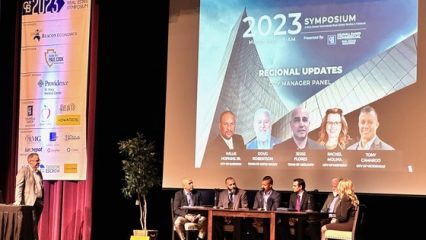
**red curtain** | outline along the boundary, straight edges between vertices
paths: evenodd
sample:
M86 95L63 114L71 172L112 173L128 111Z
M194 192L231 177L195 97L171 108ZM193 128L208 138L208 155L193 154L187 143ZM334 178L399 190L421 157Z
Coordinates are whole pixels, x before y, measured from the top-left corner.
M45 197L45 203L39 226L39 235L41 240L74 240L78 239L91 240L92 212L93 163L95 124L96 91L97 69L98 24L99 9L96 0L92 0L91 27L89 65L89 69L87 119L87 169L86 180L82 181L44 181ZM13 109L15 114L12 122L14 133L11 140L12 144L11 159L8 172L6 195L6 202L13 202L15 185L15 178L17 170L17 146L16 142L17 130L18 105L19 79L19 66L20 40L19 36L20 30L20 7L18 7L17 16L17 23L15 55L15 71L14 104Z

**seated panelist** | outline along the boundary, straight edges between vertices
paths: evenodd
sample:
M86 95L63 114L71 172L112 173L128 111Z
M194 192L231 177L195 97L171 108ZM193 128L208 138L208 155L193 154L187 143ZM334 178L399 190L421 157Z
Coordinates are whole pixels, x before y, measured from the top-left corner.
M186 178L182 180L183 189L175 192L173 211L174 209L175 217L174 222L175 228L181 240L185 240L184 227L185 223L191 222L196 223L199 230L198 236L197 240L205 238L206 232L206 224L207 222L205 216L196 215L188 213L188 209L181 208L187 206L197 206L201 205L200 197L200 193L193 189L193 180Z
M238 188L235 179L232 177L226 177L225 182L227 188L219 193L218 206L219 208L223 208L234 209L236 210L240 208L248 208L248 202L247 198L246 191ZM242 224L240 218L221 218L214 221L213 239L223 240L224 236L223 227L225 223L234 225L233 239L237 240L241 239L241 232Z

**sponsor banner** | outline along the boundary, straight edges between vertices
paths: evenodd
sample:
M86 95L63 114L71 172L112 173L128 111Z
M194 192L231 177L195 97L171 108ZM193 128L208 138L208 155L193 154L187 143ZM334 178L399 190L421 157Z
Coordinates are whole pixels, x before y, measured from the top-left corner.
M36 152L40 155L41 163L40 167L45 180L85 180L86 176L87 157L86 140L86 124L87 86L90 22L90 0L69 1L59 0L46 2L42 1L28 0L22 2L21 48L19 130L18 151L18 167L25 165L27 162L26 158L29 153Z

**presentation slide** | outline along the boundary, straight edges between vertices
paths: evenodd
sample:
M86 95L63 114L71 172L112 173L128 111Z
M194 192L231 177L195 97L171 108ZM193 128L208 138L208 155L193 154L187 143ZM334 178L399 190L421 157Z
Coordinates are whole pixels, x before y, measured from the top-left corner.
M274 189L290 191L293 178L301 177L306 180L308 190L328 191L331 177L352 178L358 192L372 193L426 195L426 187L419 183L426 180L426 149L426 124L421 123L426 116L426 103L421 99L425 93L424 70L416 66L424 64L424 46L418 40L424 28L421 24L423 5L416 0L399 1L391 0L366 1L344 0L261 1L257 0L219 1L210 0L190 1L179 0L170 2L166 121L163 188L181 188L181 178L190 177L198 188L223 188L226 176L234 176L239 186L246 189L259 189L262 176L269 175L274 177Z

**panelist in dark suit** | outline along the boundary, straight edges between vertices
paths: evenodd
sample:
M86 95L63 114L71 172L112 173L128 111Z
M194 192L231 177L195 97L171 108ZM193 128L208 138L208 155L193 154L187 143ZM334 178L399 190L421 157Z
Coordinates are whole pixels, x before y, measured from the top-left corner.
M341 178L334 177L336 178L332 178L331 183L332 192L329 193L325 201L321 210L321 212L327 212L334 213L337 206L340 200L338 193L337 187L339 182ZM329 214L330 219L325 219L321 220L321 226L326 224L330 222L333 217L335 217L335 214Z
M294 209L298 211L314 210L315 206L313 199L310 193L306 191L305 190L306 184L303 178L295 178L292 185L293 192L290 196L289 201L289 207L290 209ZM299 201L296 199L299 198Z
M208 166L209 167L228 166L226 165L221 165L229 162L233 164L238 163L242 164L242 159L243 161L245 148L243 137L241 135L235 134L236 122L236 118L234 114L230 111L225 111L221 113L219 120L219 132L218 136L214 139L207 146L205 155L203 161L202 166L204 167ZM222 157L236 158L227 162L226 160L222 161Z
M44 204L43 198L44 200L43 177L41 172L39 169L40 163L40 159L38 153L30 153L27 158L28 165L22 167L18 172L16 177L15 200L14 205L28 205L33 206L33 216L34 230L33 228L35 239L39 239L38 234L38 224L40 219Z
M360 136L360 141L352 145L347 148L349 150L395 150L394 148L380 139L377 135L377 130L379 126L378 115L374 108L370 106L364 106L360 111L359 119L358 124Z
M344 179L339 182L338 187L337 187L340 199L340 202L336 208L336 217L328 224L322 226L321 231L321 239L324 240L325 238L324 233L328 230L332 230L351 231L352 229L355 216L355 210L359 204L359 201L353 189L353 182L349 179Z
M260 209L270 211L275 210L278 208L281 200L281 196L279 192L275 191L273 188L273 180L271 176L265 176L262 180L262 189L256 193L254 202L253 209Z
M206 218L203 216L191 214L188 214L188 209L182 209L183 206L197 206L201 205L200 193L193 189L193 180L186 178L182 180L183 189L176 192L174 198L174 208L175 217L174 222L176 230L181 240L185 240L184 228L184 224L190 222L197 223L199 231L197 240L199 239L203 239L206 234Z
M236 210L240 208L248 208L248 201L246 191L238 188L235 179L232 177L226 177L225 182L227 189L220 192L218 202L218 208L227 208ZM213 239L222 240L223 238L223 226L226 221L229 224L233 224L234 228L233 239L241 239L241 219L239 218L232 219L226 218L227 219L221 218L214 222L215 224L213 235Z
M253 205L253 209L258 209L262 210L271 211L277 210L280 204L281 200L281 194L273 189L273 180L271 176L265 176L262 180L262 189L255 194L255 200ZM264 239L269 239L269 220L264 219L263 221L260 219L255 219L256 228L263 227Z
M290 152L294 153L294 152L299 150L314 149L325 149L325 147L321 145L312 139L308 138L309 128L310 124L309 113L304 107L298 105L293 111L291 115L290 124L292 130L292 134L293 134L292 138L274 146L274 151L275 149L278 155L287 154Z
M303 178L297 178L293 180L292 186L293 192L290 196L289 201L289 209L293 209L297 211L315 211L315 203L313 197L309 192L305 191L306 184ZM289 221L290 231L290 235L296 235L298 239L304 239L306 235L310 235L310 240L319 240L319 232L315 231L320 227L314 226L319 224L314 222L309 222L305 220L300 220L291 218Z
M237 134L232 134L231 138L222 137L222 134L219 134L208 147L211 152L220 154L225 155L225 152L234 150L236 151L240 151L244 149L244 143L243 138L242 136Z

